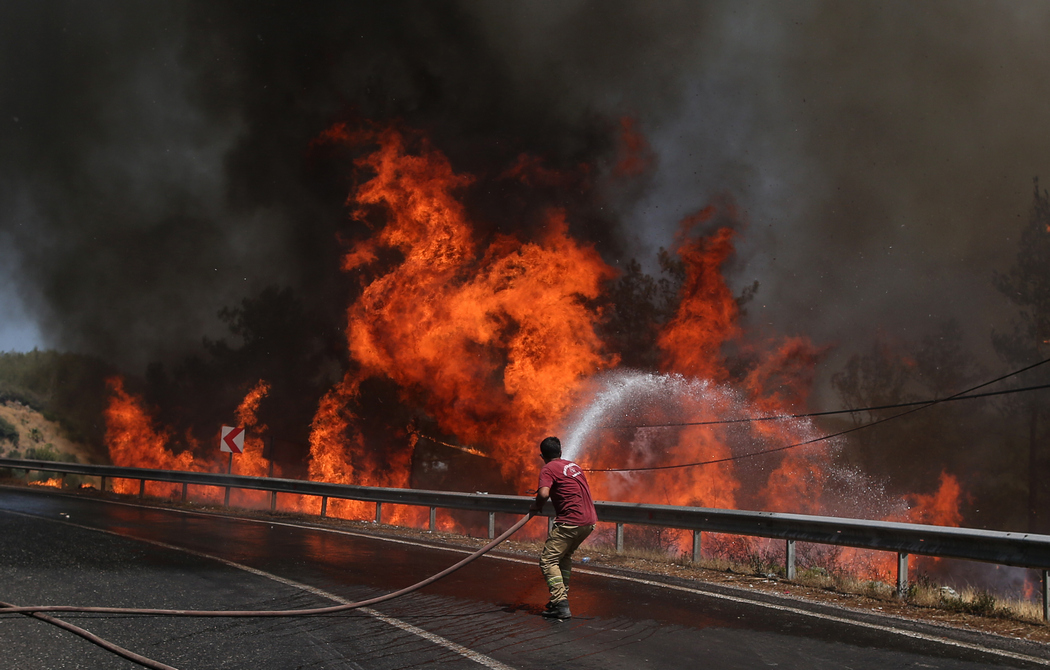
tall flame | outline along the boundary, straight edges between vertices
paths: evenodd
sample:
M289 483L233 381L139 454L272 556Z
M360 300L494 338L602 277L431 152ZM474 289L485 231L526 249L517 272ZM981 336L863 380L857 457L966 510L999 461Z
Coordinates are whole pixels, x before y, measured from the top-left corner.
M311 438L311 475L325 480L406 486L410 441L385 447L386 468L377 467L375 451L364 449L351 407L363 380L375 376L395 381L404 399L421 405L442 430L469 444L487 445L506 478L524 487L531 483L532 447L570 407L582 380L617 361L603 349L594 327L600 315L586 304L614 274L593 249L569 238L564 212L550 211L542 239L526 242L500 235L481 253L464 209L454 194L471 180L454 173L446 158L423 142L419 154L408 154L402 133L388 128L366 138L378 143L378 150L359 162L376 174L352 196L359 219L377 207L387 218L379 232L354 246L344 258L344 269L365 271L381 250L397 250L403 259L366 282L360 298L349 308L347 336L350 354L358 366L321 402ZM331 135L349 142L363 139L334 131Z
M261 477L269 475L270 463L265 457L265 446L263 436L268 430L267 426L258 421L257 414L259 405L270 390L270 384L260 379L247 394L235 412L239 426L243 428L245 433L243 452L232 459L232 473L240 475ZM231 492L231 501L235 504L246 506L261 506L270 495L264 491L238 489Z
M697 378L723 381L727 376L720 350L726 342L739 336L740 330L737 322L739 309L722 275L721 268L734 249L733 244L734 230L722 226L711 236L689 239L688 235L696 226L709 220L715 213L714 207L708 207L696 215L684 218L680 226L677 253L686 266L686 275L681 294L682 299L678 311L659 336L658 345L664 353L664 369Z

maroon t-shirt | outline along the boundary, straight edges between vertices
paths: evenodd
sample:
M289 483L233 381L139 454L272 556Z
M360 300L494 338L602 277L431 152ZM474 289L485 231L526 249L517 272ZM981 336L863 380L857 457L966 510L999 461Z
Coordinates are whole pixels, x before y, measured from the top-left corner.
M597 522L596 512L586 478L581 468L573 462L558 458L544 465L539 476L539 488L549 487L551 500L556 512L556 521L576 526L593 524Z

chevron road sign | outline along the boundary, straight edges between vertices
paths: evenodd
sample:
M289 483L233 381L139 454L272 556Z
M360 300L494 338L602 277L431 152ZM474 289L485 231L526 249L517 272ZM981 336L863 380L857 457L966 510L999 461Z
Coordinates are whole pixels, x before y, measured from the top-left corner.
M243 453L244 443L244 429L240 427L222 426L221 432L220 447L220 451L235 454L239 454Z

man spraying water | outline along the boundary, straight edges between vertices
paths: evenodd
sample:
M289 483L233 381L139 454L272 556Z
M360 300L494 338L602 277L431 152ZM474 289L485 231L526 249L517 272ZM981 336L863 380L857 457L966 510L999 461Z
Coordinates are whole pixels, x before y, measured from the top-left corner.
M576 464L561 458L562 448L558 437L548 437L540 443L540 452L545 464L539 474L539 488L529 514L538 514L549 497L556 512L555 521L550 530L540 557L540 566L550 591L550 599L542 616L553 619L571 619L568 597L572 555L579 546L593 531L597 516L587 480L581 468Z

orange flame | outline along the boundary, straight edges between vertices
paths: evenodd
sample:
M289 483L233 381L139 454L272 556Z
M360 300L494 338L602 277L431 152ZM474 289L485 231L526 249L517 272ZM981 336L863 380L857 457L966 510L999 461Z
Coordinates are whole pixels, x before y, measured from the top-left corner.
M772 353L764 355L736 385L747 395L728 391L731 375L722 349L740 338L739 307L723 276L722 267L733 252L734 229L723 225L709 235L696 235L695 230L719 217L733 219L739 216L731 202L724 201L685 218L679 226L677 253L685 269L678 310L659 334L658 343L664 354L664 372L704 381L703 388L669 381L659 389L660 396L644 407L641 423L659 425L667 421L672 425L636 435L626 454L624 448L591 446L586 461L591 467L659 467L685 462L715 462L701 467L660 470L643 475L600 476L594 486L600 496L617 499L730 508L737 508L743 483L731 444L746 439L785 444L799 441L813 429L798 422L764 422L736 429L750 434L732 436L726 427L703 425L677 426L665 403L693 421L711 421L741 413L780 414L804 403L821 352L803 338L789 338ZM763 483L749 482L749 496L764 509L779 511L821 511L826 458L807 452L785 452ZM614 445L623 441L616 435L604 434L587 442Z
M259 380L242 401L236 411L237 423L245 430L244 448L242 453L233 455L233 474L261 477L269 475L270 463L264 456L265 447L262 435L267 432L268 427L258 421L256 414L260 403L270 390L270 386L265 380ZM244 506L260 506L268 502L269 492L235 489L231 491L231 503Z
M467 443L487 445L507 479L524 488L531 484L534 456L532 446L550 430L551 420L567 413L581 380L615 363L616 358L604 352L594 326L599 316L583 302L600 294L602 283L615 275L592 248L581 246L568 235L564 212L550 211L543 239L530 243L499 235L481 255L463 206L454 194L472 179L454 173L446 158L422 141L419 154L409 154L402 133L388 128L366 138L378 142L378 150L358 162L376 174L352 196L359 219L374 208L386 215L386 224L372 237L357 244L344 258L344 270L363 270L374 262L380 249L396 249L404 259L366 283L359 299L349 308L347 337L351 356L360 366L321 402L311 437L311 476L326 480L390 486L407 486L407 464L414 441L408 439L383 453L389 467L376 468L375 452L364 448L351 409L361 382L372 376L394 380L407 400L420 403L441 429ZM339 139L361 141L360 137L344 133Z
M189 448L176 455L168 446L172 436L169 430L155 428L153 420L143 407L141 399L128 393L124 388L124 380L120 377L113 377L106 381L111 394L109 403L104 413L106 424L105 440L113 464L117 466L190 471L206 471L210 469L203 464L196 462ZM174 483L148 482L145 491L150 495L161 497L173 497L181 494L181 486ZM129 494L138 492L138 482L118 479L114 481L113 488L114 492ZM222 495L209 487L202 487L208 500L217 500ZM193 447L192 437L187 435L187 439Z
M664 369L697 378L723 381L727 376L720 350L724 344L741 335L737 321L739 309L721 273L721 267L734 250L732 242L735 233L731 228L723 227L709 237L687 238L688 234L696 225L706 222L715 214L715 207L708 207L696 215L686 218L681 223L677 253L686 266L686 277L681 292L682 299L677 312L660 334L658 345L665 354Z
M912 494L908 496L914 503L913 507L908 514L908 522L957 527L962 523L962 516L960 510L961 487L956 477L943 471L940 476L939 487L935 493L927 495L921 494Z

